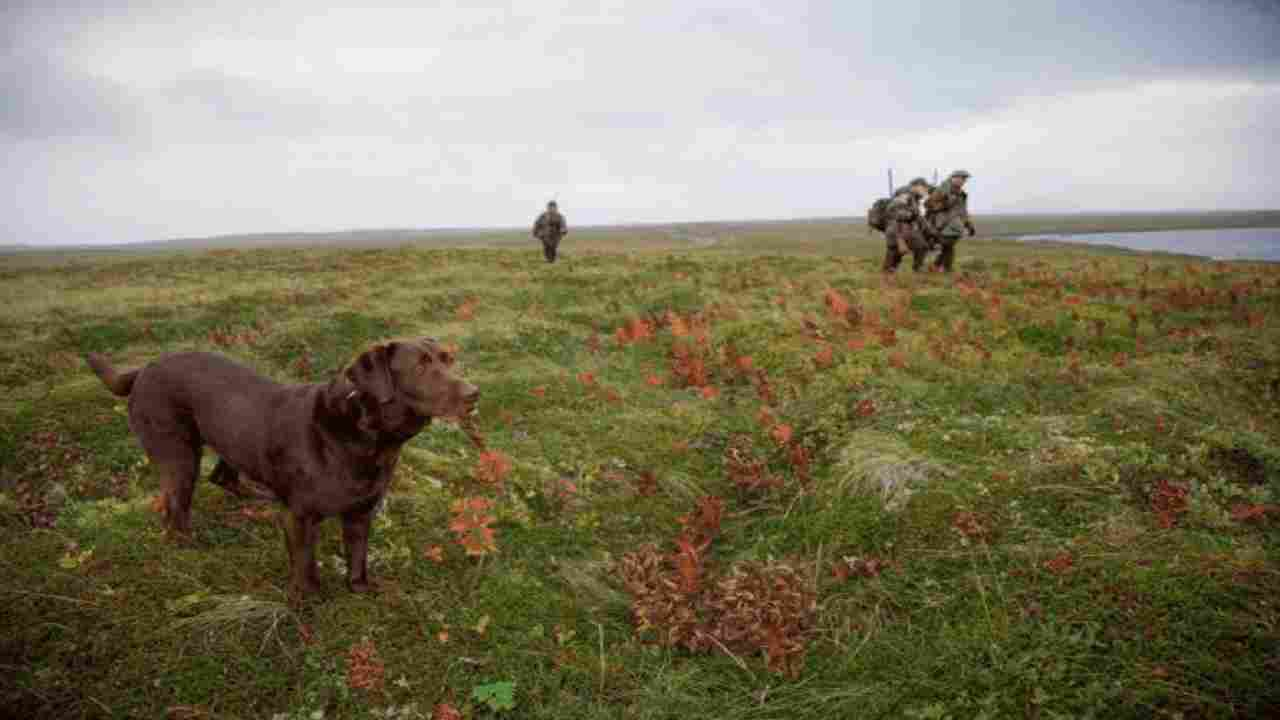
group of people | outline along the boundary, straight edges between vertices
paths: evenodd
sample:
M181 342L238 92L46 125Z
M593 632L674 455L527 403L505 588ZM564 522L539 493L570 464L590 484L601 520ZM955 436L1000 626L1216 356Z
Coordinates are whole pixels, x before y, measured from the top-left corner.
M923 177L915 178L907 185L897 189L885 208L884 229L886 240L886 252L882 268L887 273L893 273L907 254L913 257L913 271L923 271L928 253L936 249L940 251L934 264L936 268L948 272L953 270L956 245L966 232L972 237L976 231L967 211L967 196L964 186L970 174L964 170L956 170L935 188Z
M976 232L967 210L967 193L963 189L970 174L964 170L956 170L935 188L923 177L914 178L908 185L899 188L881 209L884 215L882 224L869 220L874 228L882 225L886 240L886 253L882 269L888 273L894 272L907 254L911 254L913 271L923 271L928 254L935 249L940 251L934 264L937 269L952 272L956 245L966 232L971 236ZM546 261L553 264L556 260L559 242L568 232L566 220L553 199L535 221L531 234L542 243Z

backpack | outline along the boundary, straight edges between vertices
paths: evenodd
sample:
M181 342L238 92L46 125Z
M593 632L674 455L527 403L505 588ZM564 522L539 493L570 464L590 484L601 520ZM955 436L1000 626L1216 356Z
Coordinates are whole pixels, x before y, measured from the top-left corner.
M888 221L888 208L892 198L882 198L875 201L867 212L867 225L871 228L883 232L886 230Z

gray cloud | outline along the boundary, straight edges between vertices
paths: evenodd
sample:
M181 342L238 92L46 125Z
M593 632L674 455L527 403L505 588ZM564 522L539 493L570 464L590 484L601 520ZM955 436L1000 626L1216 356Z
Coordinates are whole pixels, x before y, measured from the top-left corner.
M431 10L409 2L367 10L293 0L280 4L223 3L192 8L144 3L8 4L0 10L0 149L12 160L0 173L18 191L0 202L0 241L136 240L230 232L420 225L522 225L547 196L558 193L577 223L857 213L881 187L887 164L904 176L955 165L971 166L978 209L1117 209L1140 198L1173 207L1276 205L1280 196L1218 192L1218 182L1188 172L1199 163L1221 176L1261 179L1277 159L1268 142L1280 129L1275 90L1280 84L1280 12L1264 0L1023 3L716 2L638 0L448 3Z
M0 134L20 138L42 138L49 139L70 135L118 137L132 132L138 120L137 101L119 84L73 67L69 68L46 56L9 54L0 71L0 97L5 98L0 108Z

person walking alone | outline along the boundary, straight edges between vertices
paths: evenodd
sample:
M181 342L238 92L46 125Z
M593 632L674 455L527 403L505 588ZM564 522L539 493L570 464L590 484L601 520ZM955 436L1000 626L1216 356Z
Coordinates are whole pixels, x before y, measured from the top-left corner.
M557 202L553 201L548 202L546 210L538 216L532 230L533 236L542 242L545 257L548 264L556 261L558 245L563 236L567 234L567 223L565 218L558 210Z

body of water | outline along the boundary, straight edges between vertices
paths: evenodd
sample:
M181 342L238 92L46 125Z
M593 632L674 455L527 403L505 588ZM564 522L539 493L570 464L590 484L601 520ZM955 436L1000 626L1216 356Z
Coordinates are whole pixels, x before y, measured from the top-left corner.
M1280 262L1280 228L1249 228L1243 229L1155 231L1147 232L1097 233L1066 235L1045 234L1021 237L1025 241L1050 241L1115 246L1140 251L1165 252L1199 256L1225 260L1259 260Z

